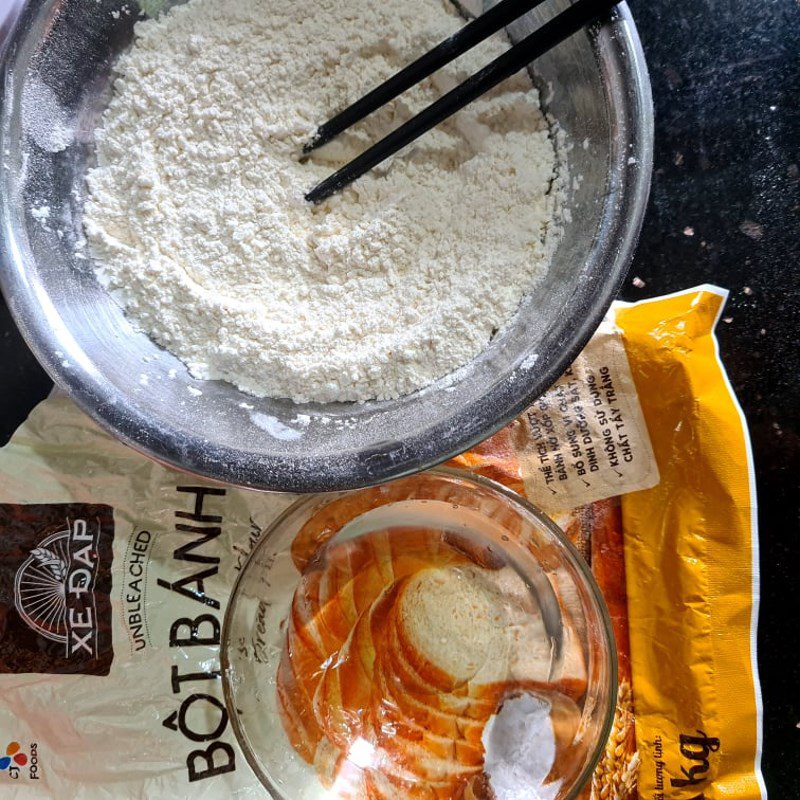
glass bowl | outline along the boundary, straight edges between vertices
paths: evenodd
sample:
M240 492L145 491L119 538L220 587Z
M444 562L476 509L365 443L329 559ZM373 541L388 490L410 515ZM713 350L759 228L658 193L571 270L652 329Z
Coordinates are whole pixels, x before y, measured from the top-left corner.
M617 683L616 649L606 607L589 569L565 535L548 517L498 483L449 469L437 469L370 489L304 498L288 509L261 538L240 574L224 619L221 651L224 697L235 735L252 769L272 796L280 800L364 800L385 797L400 789L399 797L484 797L487 780L501 800L523 779L542 783L540 797L555 800L573 799L590 778L606 742L613 718Z
M0 102L0 287L24 337L48 373L89 415L129 445L169 465L228 483L276 491L309 492L358 488L416 472L460 453L515 418L561 374L594 332L624 279L641 226L650 183L653 140L652 102L644 58L630 11L622 2L604 24L579 33L536 61L535 77L547 107L573 145L568 155L570 179L566 198L571 214L547 275L507 326L471 364L426 389L392 401L300 406L286 400L252 397L223 381L196 381L182 363L129 323L121 308L97 282L91 262L75 249L81 238L85 172L94 159L94 132L109 98L115 60L129 45L140 5L133 0L44 0L25 4L3 59L3 84ZM518 20L508 31L512 41L522 38L554 8L565 9L569 0L556 0ZM41 208L49 209L49 224L41 225Z

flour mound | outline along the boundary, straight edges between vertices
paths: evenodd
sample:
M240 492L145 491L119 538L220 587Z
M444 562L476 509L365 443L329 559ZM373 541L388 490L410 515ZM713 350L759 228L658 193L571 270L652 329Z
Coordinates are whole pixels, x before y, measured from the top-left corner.
M302 198L306 190L509 46L501 39L489 41L300 164L299 155L319 123L463 25L462 19L437 0L319 0L311 7L289 0L192 0L158 19L137 23L135 45L118 62L114 94L97 135L98 166L89 173L84 225L103 281L120 296L130 317L161 344L183 359L195 377L227 380L255 395L324 402L395 398L426 386L476 357L545 272L557 237L557 160L552 138L529 79L524 74L506 83L331 200L315 208Z

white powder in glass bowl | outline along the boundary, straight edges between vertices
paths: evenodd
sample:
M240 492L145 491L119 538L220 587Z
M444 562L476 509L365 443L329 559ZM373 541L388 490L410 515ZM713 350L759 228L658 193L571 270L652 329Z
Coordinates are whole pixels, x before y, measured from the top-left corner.
M428 385L475 358L509 319L546 270L557 240L561 178L553 138L528 75L522 74L502 85L324 204L312 207L302 196L317 182L508 47L501 37L483 44L300 164L301 149L320 123L463 25L453 8L435 0L321 0L310 5L290 0L192 0L158 19L137 23L135 46L118 61L114 95L97 134L98 166L89 172L85 225L102 280L119 296L132 320L186 363L195 377L227 380L252 394L322 402L396 398Z
M560 789L560 781L545 783L556 758L556 747L555 736L550 716L551 706L545 699L526 693L506 700L497 714L491 717L484 730L482 740L485 752L484 771L488 777L495 800L554 800Z

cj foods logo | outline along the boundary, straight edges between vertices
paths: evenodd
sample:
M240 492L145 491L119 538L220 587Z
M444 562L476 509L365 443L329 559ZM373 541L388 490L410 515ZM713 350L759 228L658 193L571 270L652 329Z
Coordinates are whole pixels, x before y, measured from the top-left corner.
M0 505L0 585L13 586L13 597L0 593L0 622L5 616L6 624L0 626L0 672L24 673L107 674L113 658L111 634L111 564L114 529L112 508L92 504Z
M16 767L22 767L26 765L28 761L28 757L21 751L21 745L17 742L11 742L6 749L6 755L0 758L0 771L7 770L12 770Z
M0 757L0 776L5 776L14 780L19 779L24 768L27 767L28 777L33 780L39 780L37 743L30 743L29 754L24 753L19 742L13 741L7 745L4 756Z

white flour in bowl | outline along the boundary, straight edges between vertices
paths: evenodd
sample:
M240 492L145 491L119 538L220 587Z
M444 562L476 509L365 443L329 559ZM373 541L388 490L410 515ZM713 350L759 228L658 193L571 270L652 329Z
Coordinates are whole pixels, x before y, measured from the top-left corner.
M118 293L131 318L160 343L184 360L196 377L226 379L252 394L322 402L395 398L428 385L479 355L545 272L558 237L559 171L554 141L528 77L524 73L498 88L326 203L312 207L302 196L317 182L508 47L501 37L484 44L300 164L301 148L322 121L460 27L464 21L438 0L321 0L309 6L289 0L191 0L157 20L137 23L135 46L118 62L114 95L97 136L98 166L89 172L85 225L102 280Z

